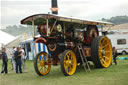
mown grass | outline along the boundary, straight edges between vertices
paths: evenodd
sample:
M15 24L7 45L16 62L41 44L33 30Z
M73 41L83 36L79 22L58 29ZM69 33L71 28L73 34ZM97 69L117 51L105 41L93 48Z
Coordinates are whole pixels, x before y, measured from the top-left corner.
M91 72L86 73L83 68L84 67L78 67L75 74L71 76L65 77L61 71L60 66L52 66L51 70L49 74L45 76L38 76L35 72L33 65L33 61L26 61L26 72L25 72L21 74L17 74L11 70L11 64L10 60L8 63L8 67L9 73L6 75L0 75L0 85L128 85L128 60L118 60L118 65L114 65L114 64L108 68L98 69L97 69L93 66L91 66ZM0 59L0 67L2 66L1 61ZM1 71L1 67L0 69Z
M128 57L128 55L118 55L118 57Z

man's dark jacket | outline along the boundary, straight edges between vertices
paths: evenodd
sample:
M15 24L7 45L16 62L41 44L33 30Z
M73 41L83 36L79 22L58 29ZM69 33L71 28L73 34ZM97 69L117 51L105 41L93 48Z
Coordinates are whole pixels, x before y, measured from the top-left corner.
M15 51L15 60L18 61L16 60L21 59L21 56L18 56L22 53L18 51Z
M3 62L8 62L8 58L6 53L4 52L2 52L2 58Z

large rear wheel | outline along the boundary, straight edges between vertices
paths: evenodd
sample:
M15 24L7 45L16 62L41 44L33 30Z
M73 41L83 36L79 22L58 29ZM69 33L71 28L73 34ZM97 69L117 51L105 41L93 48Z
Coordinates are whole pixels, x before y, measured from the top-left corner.
M51 68L51 63L50 65L51 60L48 58L48 54L45 52L41 52L38 54L37 55L35 58L34 63L34 67L36 72L39 76L43 76L48 74L49 73Z
M100 36L96 37L92 42L91 49L91 57L94 64L97 68L102 68L109 67L111 63L112 57L112 48L110 40L105 36Z
M69 76L74 74L76 70L77 65L77 61L76 56L74 52L70 50L68 50L64 51L64 53L62 55L61 60L60 58L61 69L65 76Z
M85 36L86 42L84 42L88 45L92 45L91 44L94 38L98 36L99 35L97 26L95 25L88 25L87 28L87 32L86 30Z

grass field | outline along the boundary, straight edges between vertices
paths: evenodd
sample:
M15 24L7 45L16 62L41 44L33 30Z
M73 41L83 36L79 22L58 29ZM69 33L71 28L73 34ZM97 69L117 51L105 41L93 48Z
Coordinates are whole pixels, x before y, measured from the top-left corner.
M75 74L71 76L65 77L61 71L60 66L52 66L51 72L48 75L44 76L39 76L35 73L33 65L33 61L26 61L26 72L25 72L22 74L17 74L11 70L11 64L10 60L8 63L8 67L9 73L6 75L1 75L0 73L0 85L128 85L128 60L118 60L118 64L117 66L113 64L113 65L108 68L100 69L96 69L93 65L91 68L91 72L86 73L83 68L84 67L78 67ZM1 63L1 59L0 62L0 71L2 66Z

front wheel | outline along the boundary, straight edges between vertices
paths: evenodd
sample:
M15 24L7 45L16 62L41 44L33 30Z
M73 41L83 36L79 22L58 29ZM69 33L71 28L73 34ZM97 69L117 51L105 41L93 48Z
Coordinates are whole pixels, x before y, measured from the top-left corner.
M48 54L45 52L40 52L40 54L39 52L35 58L34 63L34 67L36 72L39 76L43 76L48 74L49 73L51 68L51 63L50 65L51 60L48 58Z
M67 51L64 51L62 55L60 60L61 68L61 69L65 76L70 76L74 74L76 70L77 65L77 61L76 56L74 52L70 50L65 50Z

